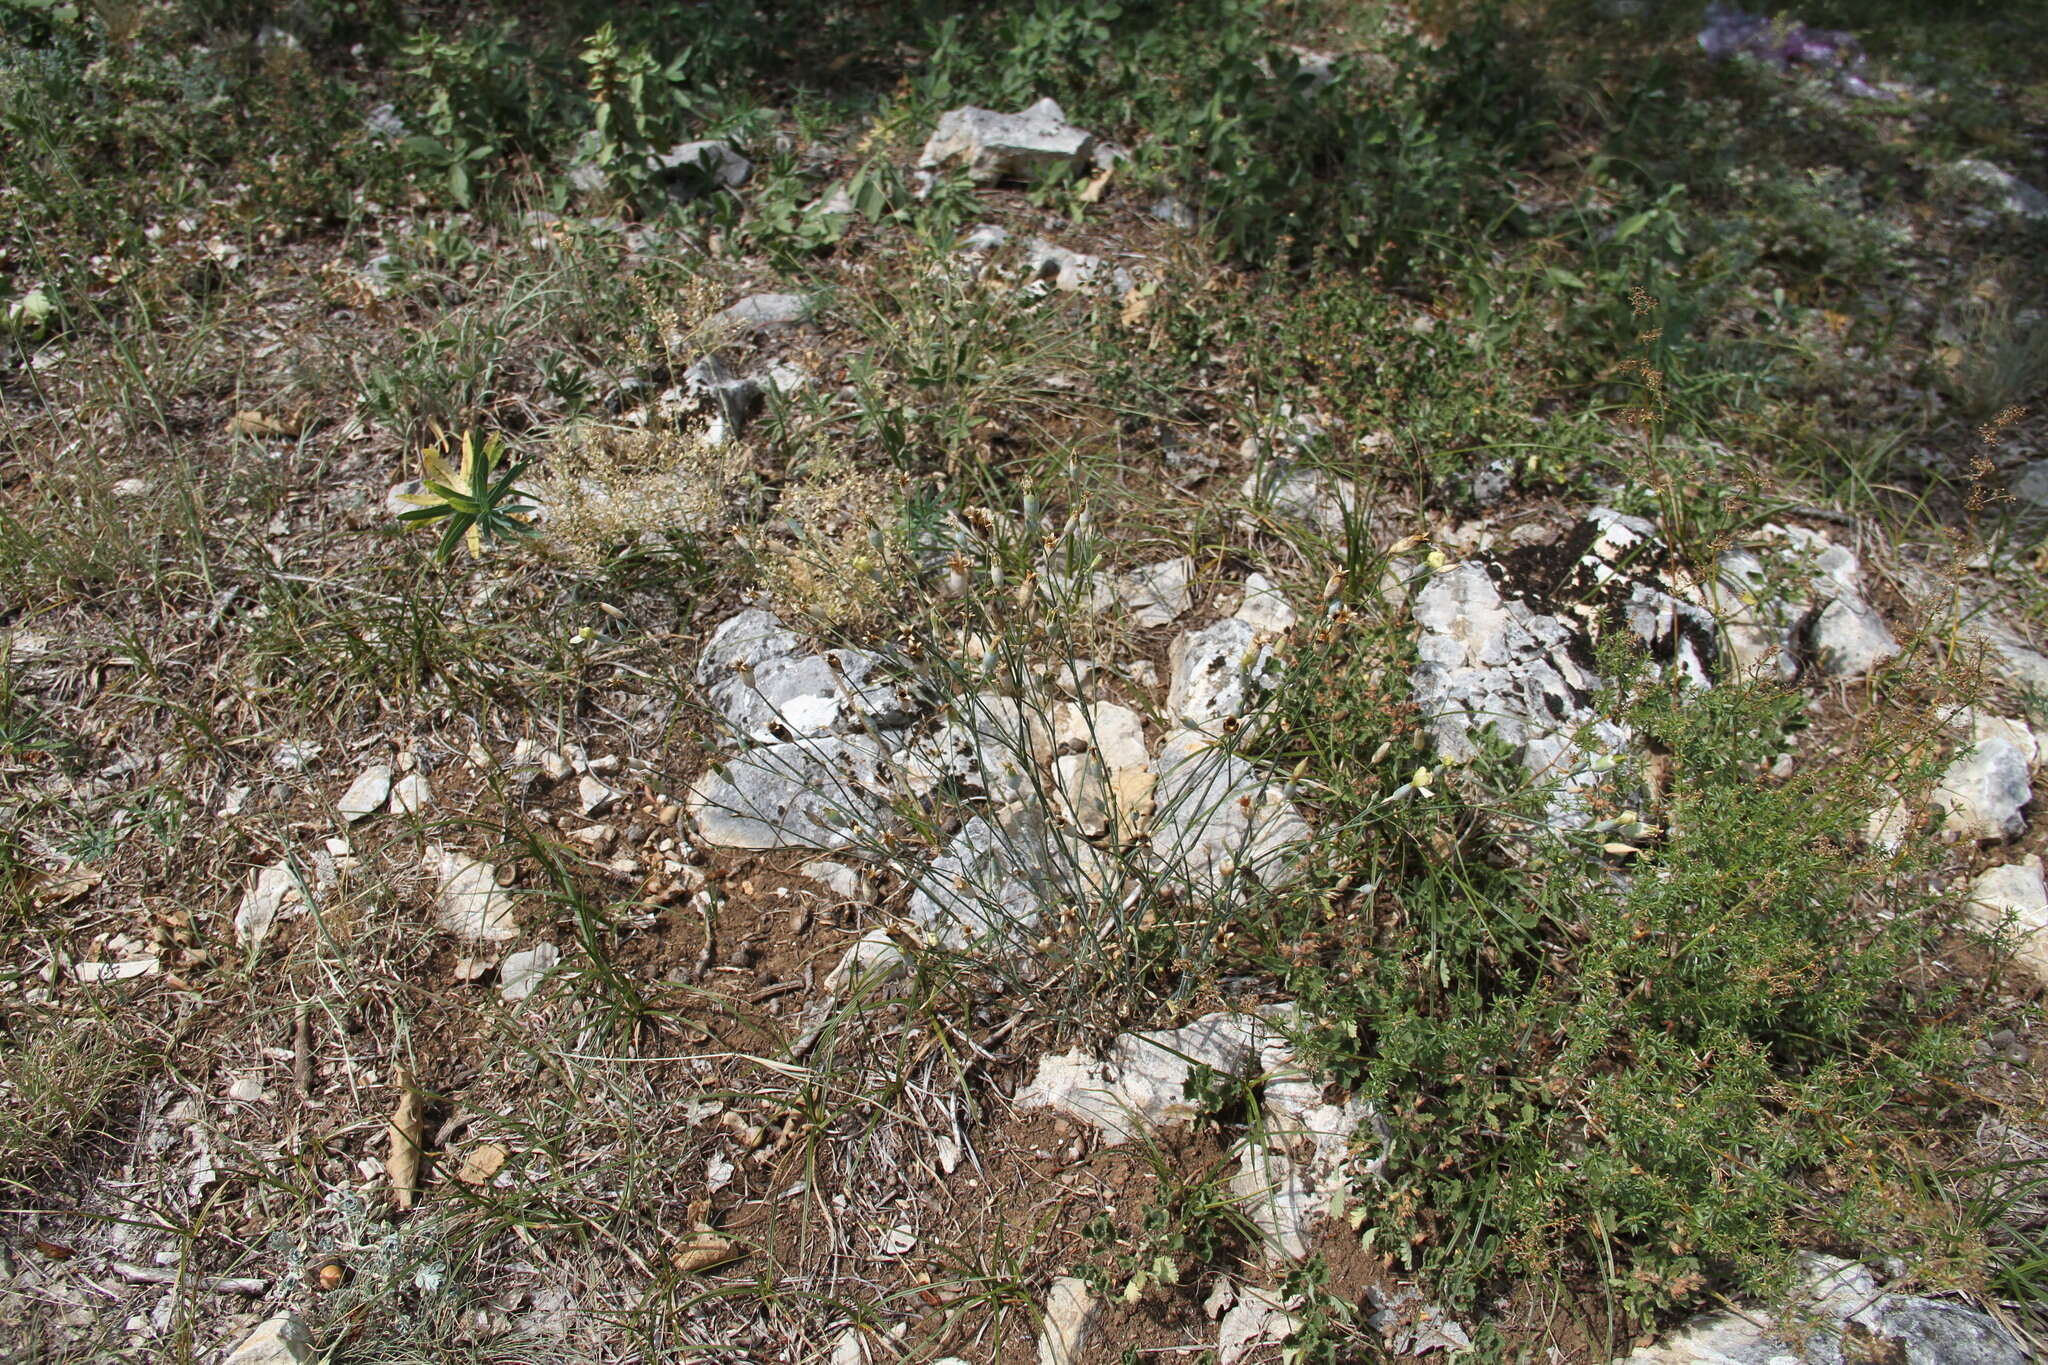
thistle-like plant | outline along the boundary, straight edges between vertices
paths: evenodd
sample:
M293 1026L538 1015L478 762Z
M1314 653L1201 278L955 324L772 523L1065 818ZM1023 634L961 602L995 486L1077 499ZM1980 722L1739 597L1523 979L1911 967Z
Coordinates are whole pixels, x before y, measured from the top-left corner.
M423 491L400 496L417 509L399 515L402 522L417 523L445 520L447 524L435 552L436 563L446 564L459 544L466 542L472 557L481 558L485 541L515 539L535 534L529 515L535 510L514 483L529 465L521 460L499 470L507 455L501 438L493 432L478 443L473 432L464 431L459 440L460 466L451 470L447 460L446 437L422 452Z

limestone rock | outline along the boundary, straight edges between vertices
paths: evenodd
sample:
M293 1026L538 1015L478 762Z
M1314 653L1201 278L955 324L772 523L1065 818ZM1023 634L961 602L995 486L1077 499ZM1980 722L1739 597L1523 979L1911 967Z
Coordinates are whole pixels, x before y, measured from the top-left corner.
M1061 756L1055 760L1051 792L1057 815L1087 839L1098 839L1107 831L1112 814L1108 775L1101 761L1092 754L1076 753Z
M499 970L499 993L506 1002L528 999L560 962L560 949L552 944L544 943L506 956Z
M826 991L835 997L844 996L851 988L879 984L902 969L906 962L905 954L885 929L875 929L870 931L847 949L840 961L825 978Z
M1055 717L1054 740L1061 749L1076 748L1093 750L1110 772L1144 766L1148 759L1141 718L1134 710L1111 703L1078 704L1066 703L1059 707Z
M1260 1061L1268 1076L1262 1090L1264 1124L1247 1138L1231 1186L1248 1218L1262 1231L1265 1252L1271 1260L1299 1260L1310 1252L1317 1222L1348 1187L1355 1136L1375 1117L1371 1106L1354 1099L1335 1105L1322 1102L1320 1084L1293 1064L1290 1048L1277 1036L1268 1042Z
M1030 178L1072 170L1094 150L1093 135L1068 123L1060 106L1048 97L1013 115L970 106L945 112L924 147L918 163L921 168L936 168L950 164L964 164L973 183L989 184L1008 179Z
M411 772L397 779L392 785L389 807L392 814L416 818L422 816L432 806L433 796L429 779L421 772Z
M302 1320L295 1314L286 1313L271 1318L258 1325L223 1361L223 1365L310 1365L313 1355L310 1333Z
M2022 810L2031 801L2030 766L2024 752L2009 739L1991 736L1974 744L1949 765L1933 795L1933 802L1948 812L1944 828L1965 839L1986 840L2015 837L2027 826Z
M1243 600L1234 615L1260 633L1278 635L1292 629L1299 619L1298 614L1273 582L1263 574L1253 573L1248 576L1245 584Z
M1965 190L1997 214L2031 223L2048 223L2048 195L1992 163L1972 158L1957 161L1948 168L1944 178L1951 184Z
M244 946L258 946L266 939L280 915L288 908L302 902L304 894L300 879L284 862L258 870L253 883L244 893L234 920L236 942Z
M1851 1327L1892 1347L1882 1358L1903 1361L1905 1365L2024 1365L2030 1355L1988 1316L1961 1304L1882 1291L1874 1275L1858 1264L1812 1253L1806 1254L1801 1316L1819 1319L1805 1332L1789 1324L1782 1334L1773 1315L1758 1308L1699 1315L1660 1343L1637 1349L1622 1359L1623 1365L1845 1365L1872 1358L1868 1339L1858 1343L1848 1337Z
M347 822L354 823L380 811L388 800L392 787L393 773L389 764L375 763L365 767L337 803L337 810Z
M1579 747L1578 737L1585 733L1608 755L1627 747L1627 731L1594 713L1589 703L1602 683L1572 658L1578 634L1559 617L1537 613L1520 600L1504 601L1484 567L1465 563L1438 573L1416 592L1411 609L1419 628L1418 663L1410 678L1414 697L1439 752L1460 762L1478 755L1478 737L1490 727L1496 738L1510 747L1533 777L1558 783L1549 811L1552 823L1583 823L1575 792L1595 778L1597 766Z
M1278 1297L1269 1291L1247 1286L1221 1321L1217 1343L1217 1365L1234 1365L1260 1345L1281 1342L1299 1326L1299 1319L1285 1311Z
M1968 908L1971 917L1990 933L2010 933L2015 959L2048 985L2048 886L2044 881L2040 857L2031 854L2019 863L1994 867L1973 879Z
M1184 732L1167 740L1153 764L1151 849L1169 873L1201 894L1214 893L1236 875L1251 876L1270 888L1285 885L1299 875L1300 852L1313 832L1278 783L1265 781L1251 764L1199 734Z
M874 888L869 879L857 868L828 859L818 859L803 864L799 870L802 875L821 884L842 902L867 903L873 900Z
M503 942L517 936L513 913L516 897L498 884L496 868L461 853L441 852L438 858L439 896L436 919L442 929L469 943Z
M1788 683L1798 678L1799 664L1791 648L1791 625L1797 613L1777 596L1760 555L1741 548L1725 551L1718 559L1716 577L1706 585L1703 595L1709 609L1719 617L1725 643L1737 675L1744 678L1771 678Z
M996 224L980 224L963 236L956 249L964 252L979 253L992 251L1006 244L1010 236L1008 230Z
M1247 477L1241 492L1254 509L1281 518L1306 523L1327 536L1342 537L1349 521L1363 514L1356 485L1349 479L1320 470L1296 467L1288 460L1273 460L1261 471Z
M1194 569L1192 558L1182 556L1140 567L1110 579L1110 590L1140 627L1151 628L1169 625L1187 612L1192 604L1190 585Z
M754 164L729 143L717 140L699 140L676 145L666 153L650 155L647 159L647 170L671 178L688 195L699 189L736 189L750 178Z
M1233 616L1194 632L1184 632L1173 644L1169 660L1172 674L1167 701L1167 713L1201 731L1222 732L1225 720L1249 718L1279 679L1279 664L1252 624Z
M685 803L702 839L722 847L761 849L788 847L835 849L854 843L863 831L877 830L885 817L877 794L884 790L879 773L879 751L867 737L823 736L751 748L713 768L692 786Z
M619 793L595 777L586 774L578 779L578 809L583 816L593 818L603 814L616 803Z
M1100 1060L1080 1049L1042 1059L1033 1081L1015 1098L1019 1108L1051 1108L1097 1127L1105 1142L1114 1144L1195 1117L1200 1110L1184 1091L1197 1066L1205 1066L1222 1076L1244 1076L1259 1059L1262 1046L1277 1035L1272 1025L1258 1015L1221 1012L1204 1016L1179 1029L1122 1034L1113 1041Z
M1018 948L1027 942L1044 911L1054 881L1049 863L1053 849L1050 834L1036 808L1013 804L994 816L978 815L963 825L925 874L917 879L908 905L908 917L940 942L957 947L984 941Z
M982 792L1000 805L1039 797L1042 786L1038 771L1053 758L1052 729L1039 707L1012 697L984 694L955 705L961 714L914 740L902 753L899 764L913 793L922 796L942 785L953 784Z
M1071 1276L1054 1279L1049 1289L1045 1307L1045 1316L1038 1342L1038 1365L1078 1365L1093 1333L1100 1305L1085 1281Z
M812 296L792 293L765 293L746 297L708 320L707 327L716 332L761 330L790 326L809 321L816 309L816 301Z
M733 734L761 741L786 741L830 733L837 728L859 728L862 713L882 725L899 722L901 706L892 689L873 677L876 661L864 651L845 649L813 653L772 614L749 608L722 622L705 645L694 675Z
M1104 278L1102 259L1098 256L1065 248L1035 237L1026 246L1023 262L1025 281L1050 281L1058 291L1069 293L1091 292Z
M1842 595L1826 604L1812 623L1810 636L1813 655L1824 673L1841 679L1857 679L1867 676L1875 667L1900 653L1900 647L1887 629L1880 613L1859 597Z

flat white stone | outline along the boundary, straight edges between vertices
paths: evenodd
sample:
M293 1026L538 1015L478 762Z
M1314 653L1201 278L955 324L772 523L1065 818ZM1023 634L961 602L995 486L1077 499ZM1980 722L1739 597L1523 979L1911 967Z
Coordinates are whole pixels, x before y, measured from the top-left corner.
M422 773L415 771L398 778L392 785L389 808L394 815L417 818L425 813L434 802L430 780Z
M442 929L469 943L504 942L518 934L513 913L516 901L514 895L498 884L496 868L461 853L443 852L438 857L439 896L436 919Z
M1143 766L1148 758L1141 716L1129 708L1111 703L1084 705L1068 703L1060 706L1055 715L1054 742L1061 748L1084 746L1094 751L1107 769L1114 771Z
M1061 107L1048 97L1013 115L967 105L944 113L920 154L919 167L936 168L951 163L964 164L973 183L986 184L1071 169L1092 152L1095 140L1091 134L1068 123Z
M1167 702L1167 713L1202 731L1219 732L1227 720L1250 717L1278 681L1279 665L1254 628L1243 620L1230 618L1193 632L1183 632L1169 652L1172 675Z
M221 1365L309 1365L313 1358L311 1338L304 1322L295 1315L287 1313L276 1316L258 1325L223 1361Z
M1065 1276L1053 1280L1047 1295L1044 1321L1038 1343L1038 1365L1078 1365L1093 1333L1100 1306L1096 1297L1085 1282L1075 1277Z
M509 954L500 965L498 990L501 996L507 1003L529 998L560 962L560 949L553 944L541 943L532 948Z
M1995 736L1977 741L1954 760L1944 773L1931 799L1948 813L1944 828L1965 839L1984 840L2011 838L2025 831L2023 808L2031 801L2030 766L2025 755L2012 741Z
M244 946L259 945L270 933L276 920L286 908L303 902L303 891L299 879L285 864L279 863L259 870L252 884L244 893L234 921L236 941Z
M2042 861L2037 855L2029 855L2020 862L1991 868L1973 880L1967 909L1972 919L1988 932L2010 933L2015 959L2048 985L2048 884L2044 884Z
M339 813L352 824L382 810L392 789L393 772L389 764L377 763L368 766L362 771L341 798L337 806Z
M1268 634L1282 634L1298 623L1298 614L1275 584L1263 574L1253 573L1246 578L1243 601L1235 613L1236 618L1251 626L1256 631Z
M1824 673L1837 678L1854 679L1865 677L1880 664L1902 652L1878 612L1861 598L1843 595L1826 604L1813 624L1811 639L1816 660Z

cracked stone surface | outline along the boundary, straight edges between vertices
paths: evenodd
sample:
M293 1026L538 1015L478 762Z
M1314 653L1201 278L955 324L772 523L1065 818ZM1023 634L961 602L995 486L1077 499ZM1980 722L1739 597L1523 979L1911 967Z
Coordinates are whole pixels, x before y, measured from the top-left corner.
M436 920L442 929L469 943L507 942L518 934L514 918L515 895L498 884L496 867L463 854L443 851L437 858L437 870L440 886Z
M1047 97L1012 115L969 105L944 113L922 150L918 163L923 169L962 164L975 184L990 184L1007 179L1026 179L1073 169L1095 149L1094 135L1067 122L1062 106Z
M1184 732L1168 739L1153 762L1151 852L1198 893L1218 890L1232 875L1248 875L1270 887L1283 886L1299 875L1300 854L1312 830L1277 782L1268 781L1249 763L1200 734Z
M1260 639L1260 632L1246 621L1232 617L1177 637L1170 653L1171 680L1167 700L1167 713L1198 729L1220 733L1226 720L1250 717L1278 681L1280 668L1268 644Z
M1049 840L1040 814L1020 804L1007 807L994 817L979 815L965 823L915 885L908 906L908 917L941 942L954 946L987 941L1019 947L1042 917L1054 876L1046 861Z
M1852 680L1868 676L1877 666L1902 652L1886 626L1880 613L1861 598L1845 595L1828 602L1816 616L1810 629L1811 650L1822 672L1833 677Z
M1194 569L1193 559L1184 556L1146 565L1122 574L1107 576L1107 587L1140 627L1154 628L1171 624L1190 609L1192 602L1191 585Z
M796 847L835 850L855 843L863 831L877 830L885 820L879 748L865 736L820 736L748 749L712 768L691 787L685 804L702 840L718 846L753 849Z
M502 999L508 1002L523 1000L531 996L559 964L561 953L556 945L543 943L532 948L509 954L500 965L498 990Z
M1256 508L1281 518L1303 522L1332 537L1342 534L1349 519L1359 514L1360 502L1355 483L1348 479L1322 470L1301 468L1285 460L1276 460L1246 479L1240 492Z
M1418 663L1410 679L1414 696L1439 754L1462 762L1478 755L1478 736L1489 727L1532 775L1562 783L1550 811L1554 823L1577 819L1570 792L1590 779L1587 760L1574 741L1581 731L1589 732L1599 750L1617 754L1628 746L1627 730L1596 715L1588 704L1602 682L1571 658L1576 632L1561 619L1533 611L1524 601L1504 601L1484 566L1469 563L1452 567L1430 579L1415 595L1412 611L1419 628Z
M1870 1358L1868 1345L1851 1341L1847 1331L1853 1326L1889 1345L1905 1365L2022 1365L2031 1357L1987 1315L1956 1302L1884 1292L1871 1272L1859 1264L1808 1252L1803 1257L1805 1311L1820 1319L1812 1331L1778 1333L1777 1319L1759 1307L1700 1315L1657 1344L1639 1348L1620 1360L1627 1365L1848 1365Z
M2044 884L2041 858L2031 854L2020 862L1991 868L1973 879L1967 908L1972 919L1989 932L2010 934L2016 961L2048 985L2048 884Z
M337 803L337 811L350 823L358 822L382 810L390 796L393 780L393 770L388 764L374 763L364 768Z
M234 919L236 942L244 946L261 944L269 935L278 919L287 909L303 903L303 892L299 878L282 862L259 870L252 884L244 893Z
M1098 1299L1084 1281L1073 1276L1055 1278L1048 1290L1043 1324L1038 1342L1038 1365L1078 1365L1093 1335L1100 1307Z
M769 742L823 735L838 729L859 728L863 714L879 726L900 721L902 706L892 687L874 677L876 661L862 650L843 649L812 652L776 616L759 609L746 609L722 623L713 633L699 659L695 676L734 735Z
M2031 800L2030 765L2026 754L2010 739L1992 735L1973 744L1946 769L1931 799L1948 813L1944 828L1965 839L1988 840L2014 837L2025 831L2026 823L2023 809Z
M1185 1094L1185 1085L1197 1066L1205 1066L1223 1076L1243 1076L1258 1061L1262 1044L1274 1033L1271 1025L1255 1014L1221 1012L1204 1016L1179 1029L1131 1033L1118 1036L1099 1059L1080 1049L1042 1059L1033 1081L1015 1098L1019 1108L1051 1108L1095 1126L1106 1143L1117 1144L1170 1124L1192 1120L1200 1110Z

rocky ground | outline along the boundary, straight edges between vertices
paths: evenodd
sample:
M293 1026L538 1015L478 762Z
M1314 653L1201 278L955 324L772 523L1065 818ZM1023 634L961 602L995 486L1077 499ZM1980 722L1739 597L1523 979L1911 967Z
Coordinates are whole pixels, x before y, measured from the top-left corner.
M31 8L2 21L10 231L0 515L0 1359L224 1361L1258 1361L2021 1362L2041 1349L2048 1142L2048 901L2032 782L2048 758L2041 250L2047 102L2028 15L1959 30L1874 15L1862 36L1719 8L1603 4L1505 20L1467 9L1046 6L960 25L850 6L803 6L745 42L532 12L512 39L473 14L233 16Z

